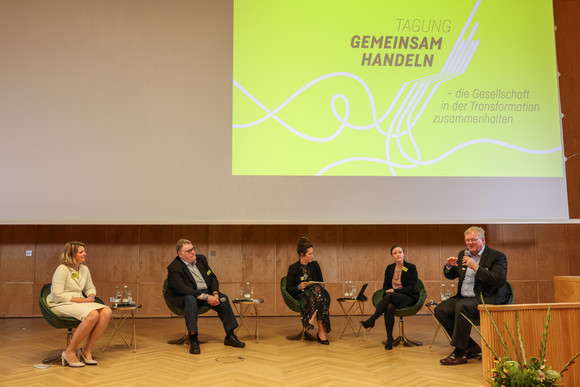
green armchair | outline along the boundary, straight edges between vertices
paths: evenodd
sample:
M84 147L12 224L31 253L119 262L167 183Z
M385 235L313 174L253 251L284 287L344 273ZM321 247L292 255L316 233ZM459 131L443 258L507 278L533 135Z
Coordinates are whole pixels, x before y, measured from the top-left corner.
M286 305L292 310L300 314L301 310L299 303L291 294L286 291L286 284L287 278L285 275L280 282L280 288L283 299ZM302 327L302 332L297 335L292 335L285 337L289 340L296 340L317 341L317 338L312 336L305 327ZM325 288L325 294L330 306L330 300L331 300L329 292Z
M184 316L184 311L171 303L167 296L167 279L165 279L163 285L163 296L166 304L172 313L178 316ZM184 345L189 345L189 333L186 327L184 336L178 339L169 340L167 344L181 345L186 344ZM204 314L210 310L210 307L206 305L198 306L198 315Z
M406 337L404 331L404 322L403 317L413 316L413 315L417 314L424 304L427 296L425 288L421 280L418 279L417 284L417 288L419 292L419 299L414 305L398 309L395 310L395 316L399 317L399 336L394 340L393 345L395 346L401 343L405 346L419 346L423 344L420 342L411 340ZM384 290L381 288L373 294L372 299L373 304L375 308L384 296Z
M44 319L53 327L59 329L67 329L66 342L65 349L69 344L73 334L73 330L82 322L72 317L63 317L54 313L47 302L47 297L51 292L51 283L47 283L42 288L39 297L39 306ZM61 354L59 351L59 354L42 360L43 363L52 363L61 358ZM104 305L104 303L100 298L96 297L94 301Z

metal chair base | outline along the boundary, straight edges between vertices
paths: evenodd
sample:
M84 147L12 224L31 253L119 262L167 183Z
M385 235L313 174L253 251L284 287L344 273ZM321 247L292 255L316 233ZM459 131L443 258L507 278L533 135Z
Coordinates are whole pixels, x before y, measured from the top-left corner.
M48 358L43 359L42 362L44 364L51 364L61 360L62 352L62 350L59 354ZM66 348L68 347L72 338L73 334L72 328L68 328L67 330L66 341Z
M407 338L404 333L404 326L403 317L399 317L399 335L393 342L393 346L399 346L397 345L401 344L404 346L410 347L415 346L423 346L422 342L412 340ZM382 344L385 345L387 341L383 341Z
M290 340L303 341L317 341L317 338L311 335L307 330L303 329L303 330L300 334L287 336L286 339Z

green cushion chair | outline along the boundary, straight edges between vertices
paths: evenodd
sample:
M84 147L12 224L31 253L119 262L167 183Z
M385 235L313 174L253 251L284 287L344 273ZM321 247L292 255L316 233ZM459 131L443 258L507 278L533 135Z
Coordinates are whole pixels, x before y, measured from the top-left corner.
M393 345L395 346L401 343L405 346L419 346L423 344L420 342L411 340L406 337L404 331L404 324L403 317L413 316L419 312L426 300L427 294L422 281L418 279L417 284L417 288L419 292L419 300L413 305L398 309L395 310L395 316L399 317L399 336L394 340ZM381 288L373 294L372 301L375 308L384 296L384 290Z
M165 279L163 285L163 294L165 302L167 306L174 315L180 316L184 316L184 311L171 303L167 296L167 279ZM189 345L189 333L186 326L185 331L185 335L179 339L169 340L167 344L184 345L182 344ZM203 305L198 307L198 315L203 314L207 312L211 309L208 305ZM200 343L204 343L201 340Z
M46 298L51 292L51 283L47 283L42 288L39 297L39 304L41 312L45 320L53 327L59 329L67 329L66 344L65 349L69 344L73 334L73 330L82 322L74 318L57 316L48 305ZM49 357L41 361L44 363L52 363L61 359L61 352L57 356ZM95 301L101 304L105 303L96 296Z
M287 292L286 287L286 282L287 278L285 275L280 282L280 288L284 302L290 309L298 313L301 313L301 309L299 303L291 294ZM312 336L305 327L302 327L302 332L297 335L292 335L285 337L289 340L296 340L317 341L317 338ZM330 306L330 300L331 300L329 292L325 289L326 298Z

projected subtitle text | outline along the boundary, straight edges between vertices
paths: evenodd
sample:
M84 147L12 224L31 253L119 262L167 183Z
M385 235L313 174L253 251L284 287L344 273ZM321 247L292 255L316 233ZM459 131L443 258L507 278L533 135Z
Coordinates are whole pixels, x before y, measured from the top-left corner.
M438 124L463 124L467 123L480 124L512 124L514 121L514 116L508 113L531 113L540 111L540 104L531 102L530 99L530 90L526 89L519 90L511 89L502 89L484 90L476 88L470 90L464 89L460 89L453 93L448 93L452 98L456 98L454 102L443 100L440 107L442 114L435 114L432 122ZM468 114L459 114L463 112Z

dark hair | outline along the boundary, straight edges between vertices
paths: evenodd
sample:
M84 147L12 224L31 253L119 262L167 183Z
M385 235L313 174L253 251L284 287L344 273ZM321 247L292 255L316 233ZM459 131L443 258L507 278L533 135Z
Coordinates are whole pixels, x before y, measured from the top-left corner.
M307 237L302 237L298 239L297 244L297 252L299 256L301 256L306 253L308 249L313 247L312 243L311 243Z
M398 244L396 244L392 246L390 250L391 256L392 254L394 249L398 247L402 249L405 254L405 250L403 246Z

